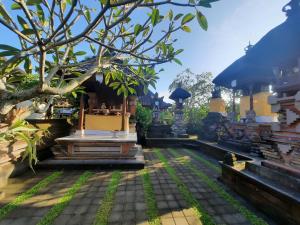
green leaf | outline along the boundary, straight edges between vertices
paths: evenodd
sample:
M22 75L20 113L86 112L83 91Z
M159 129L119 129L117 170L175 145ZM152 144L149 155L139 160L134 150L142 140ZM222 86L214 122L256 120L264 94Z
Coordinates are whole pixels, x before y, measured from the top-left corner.
M94 45L92 44L90 44L90 48L94 55L95 53L96 55L96 49Z
M173 11L171 9L168 13L168 17L170 21L173 19Z
M76 56L81 56L86 54L86 52L84 51L79 51L73 54Z
M178 64L181 65L182 65L182 63L179 59L175 58L173 58L173 61Z
M24 29L21 33L25 34L26 35L31 35L35 34L34 30L32 29Z
M4 52L0 52L0 57L11 56L13 56L17 54L17 52L15 51L2 51Z
M42 3L42 0L27 0L26 4L29 5L37 5Z
M28 56L25 60L24 67L25 71L28 73L32 73L32 65L30 60Z
M22 27L24 29L29 29L29 27L27 23L22 17L18 15L17 18L17 19L19 23Z
M11 6L11 7L12 10L16 10L21 9L20 5L16 3L13 3Z
M41 6L40 5L36 5L36 10L40 21L44 22L43 23L43 25L45 21L45 17L44 12Z
M151 16L151 22L154 27L157 23L158 23L160 18L159 11L159 10L155 8L156 9L153 9Z
M136 24L134 28L135 37L136 35L137 37L142 30L142 25L138 24Z
M3 4L0 4L0 14L6 21L6 22L10 23L11 22L10 17L7 12Z
M177 55L183 52L184 50L185 49L180 49L176 51L175 54L176 55Z
M193 14L189 13L190 14L186 14L183 18L181 22L182 26L183 25L193 20L195 16Z
M182 13L178 14L174 17L174 20L176 20L180 19L183 15Z
M189 26L183 25L185 26L181 26L181 29L186 32L191 32L191 28Z
M199 11L197 11L197 18L198 22L202 29L204 29L206 32L208 28L208 23L206 17Z
M9 45L1 44L0 45L0 49L14 51L20 51L20 50L16 48Z

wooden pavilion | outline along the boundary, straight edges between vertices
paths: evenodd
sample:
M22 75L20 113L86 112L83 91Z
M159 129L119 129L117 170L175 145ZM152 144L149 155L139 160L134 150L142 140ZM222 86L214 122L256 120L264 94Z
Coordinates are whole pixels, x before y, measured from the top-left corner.
M297 70L297 64L300 57L300 44L299 40L300 32L300 0L293 0L282 8L287 15L287 19L281 24L270 31L255 45L249 45L246 49L246 54L237 60L216 77L213 82L217 87L220 86L232 89L235 96L236 91L241 90L243 94L240 100L240 109L241 121L237 123L235 115L235 103L233 102L232 114L234 119L231 120L231 123L227 123L221 133L221 139L227 142L242 145L246 145L251 148L255 148L257 153L260 144L265 142L271 136L271 122L276 122L277 115L268 102L269 97L273 95L269 90L270 86L276 86L277 78L292 71ZM222 109L216 106L222 101L212 98L214 109Z
M117 92L104 83L105 75L101 74L95 74L81 85L85 88L86 94L81 95L78 128L74 134L64 137L56 139L57 145L52 149L56 160L66 160L70 162L70 160L111 160L116 160L120 163L125 163L135 161L143 163L142 151L140 146L136 145L137 137L134 122L130 123L130 117L135 115L137 96L124 97L123 95L117 95ZM94 59L85 62L80 70L87 70Z

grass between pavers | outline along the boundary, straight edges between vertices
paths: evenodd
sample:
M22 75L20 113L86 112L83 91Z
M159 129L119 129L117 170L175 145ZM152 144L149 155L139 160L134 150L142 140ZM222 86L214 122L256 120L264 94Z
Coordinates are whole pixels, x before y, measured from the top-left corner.
M222 172L221 168L217 166L211 162L207 160L199 155L191 151L192 150L183 149L183 151L187 153L188 154L189 154L198 161L202 163L208 167L219 173L221 173Z
M148 169L144 169L140 171L140 175L142 176L144 190L146 203L147 205L147 209L148 221L150 225L161 225L161 222L158 211L157 204L153 187L149 173Z
M55 172L43 179L35 185L30 189L16 197L15 199L6 205L1 208L0 209L0 220L1 220L6 216L13 210L19 206L20 204L29 199L35 195L42 189L49 185L52 182L63 174L63 172Z
M188 188L181 180L176 174L175 169L169 164L167 159L165 157L160 151L159 149L155 149L154 152L159 159L163 164L163 165L167 172L174 181L176 184L180 192L184 198L186 202L190 205L199 218L203 225L214 225L216 224L211 216L206 212L204 208L201 204L193 195L189 190Z
M97 212L94 222L94 225L107 225L110 214L112 210L113 205L119 182L120 182L122 175L120 171L114 171L112 174L112 176L110 182L108 186L104 197L102 201L101 200L101 205Z
M187 167L216 193L230 204L243 215L244 215L251 224L256 225L265 225L269 224L266 222L261 218L260 218L253 213L244 206L236 199L227 192L220 185L215 182L204 173L191 163L191 160L188 158L183 156L177 152L175 151L169 151L176 159L178 161Z
M70 202L78 191L88 180L93 174L92 172L87 171L82 174L67 192L64 196L60 198L59 202L52 207L47 213L38 223L38 225L48 225L53 223L56 218L60 215Z

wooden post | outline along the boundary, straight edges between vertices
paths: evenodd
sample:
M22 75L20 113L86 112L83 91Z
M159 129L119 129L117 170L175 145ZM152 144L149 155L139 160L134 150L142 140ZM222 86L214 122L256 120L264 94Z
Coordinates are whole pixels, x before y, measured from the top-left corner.
M232 112L235 113L236 113L236 102L235 97L236 99L236 92L234 88L233 90L233 99Z
M124 131L125 131L125 123L126 109L127 100L125 96L123 98L122 113L122 123L121 130Z
M80 105L79 116L79 120L78 129L82 131L83 129L84 131L84 96L82 93L80 100Z
M254 109L253 94L253 87L254 86L250 85L250 94L249 92L250 96L250 111L253 111Z

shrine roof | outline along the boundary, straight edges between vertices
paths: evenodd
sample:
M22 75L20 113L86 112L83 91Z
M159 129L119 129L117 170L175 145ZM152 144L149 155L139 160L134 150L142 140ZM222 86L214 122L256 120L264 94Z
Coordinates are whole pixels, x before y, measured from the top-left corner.
M169 98L173 100L180 99L178 98L185 99L191 97L191 94L187 91L184 89L180 87L179 87L175 89L171 94Z
M288 16L285 22L284 22L270 31L252 47L247 51L245 55L239 58L218 75L212 82L217 85L231 88L231 81L237 80L237 89L242 89L248 87L250 83L260 85L258 84L267 85L273 83L275 79L273 71L276 68L283 70L287 70L291 69L297 65L297 61L300 56L300 44L299 40L300 32L300 7L289 10L284 9ZM290 5L299 0L294 0L286 6Z

